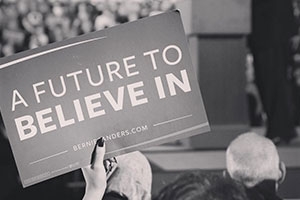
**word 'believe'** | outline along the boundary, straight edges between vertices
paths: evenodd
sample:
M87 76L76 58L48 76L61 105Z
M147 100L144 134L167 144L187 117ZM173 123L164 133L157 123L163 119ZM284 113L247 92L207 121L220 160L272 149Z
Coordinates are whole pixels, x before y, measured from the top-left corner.
M31 115L25 115L15 119L15 124L21 141L27 139L34 137L40 131L41 134L47 133L73 124L89 119L102 116L107 114L106 109L102 107L102 102L101 98L105 99L114 111L119 111L123 110L124 104L124 97L128 96L132 107L148 103L149 101L143 89L144 85L144 81L139 81L119 87L114 91L107 90L73 100L72 104L74 116L65 117L67 112L69 116L70 111L66 112L61 104L60 104L40 110ZM176 77L173 73L168 73L163 76L158 76L154 77L154 83L159 99L167 98L166 91L168 91L171 97L177 95L176 86L184 92L190 92L191 90L187 70L180 70L180 78ZM67 92L65 78L71 78L74 82L76 90L81 92L81 85L78 76L84 73L81 69L80 71L73 72L60 77L60 92L56 91L51 78L48 82L42 81L32 85L34 95L37 103L41 103L41 97L47 93L47 88L50 92L54 97L59 98L65 96ZM124 78L124 76L129 77L138 75L140 73L136 68L136 64L132 63L136 56L130 56L123 59L123 64L126 74L122 75L120 72L121 65L115 61L109 62L105 64L108 78L110 82ZM163 49L161 54L163 62L170 66L178 65L182 59L182 51L177 45L169 45ZM14 89L12 99L12 111L14 112L18 106L22 106L28 107L30 106L17 89ZM103 71L100 65L98 65L99 78L97 81L93 80L89 69L87 68L85 71L89 84L96 87L102 85L104 80ZM158 69L156 58L159 54L159 48L142 53L145 57L149 57L154 71ZM171 60L166 56L169 50L175 52L177 56ZM165 79L167 87L163 84ZM53 117L57 120L56 124Z

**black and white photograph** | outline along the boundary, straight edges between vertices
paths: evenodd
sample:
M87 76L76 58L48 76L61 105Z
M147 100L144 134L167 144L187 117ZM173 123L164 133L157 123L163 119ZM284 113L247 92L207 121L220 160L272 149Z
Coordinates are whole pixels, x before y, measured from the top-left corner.
M300 200L300 1L296 0L0 0L0 200L34 199L81 200L285 200Z

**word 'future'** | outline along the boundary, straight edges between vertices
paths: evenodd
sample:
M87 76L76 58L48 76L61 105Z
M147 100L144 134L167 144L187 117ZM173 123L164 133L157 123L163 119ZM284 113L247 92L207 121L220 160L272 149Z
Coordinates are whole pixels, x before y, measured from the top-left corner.
M54 106L54 109L51 107L37 111L32 115L27 114L14 119L17 130L21 141L34 137L38 132L38 127L41 134L57 130L59 126L61 128L72 125L85 120L105 115L107 114L101 103L101 93L96 93L91 95L85 96L83 102L79 99L75 99L72 103L75 111L73 117L66 118L65 113L61 104ZM118 97L114 98L110 90L106 90L102 92L105 98L114 111L119 111L123 110L125 92L127 92L132 107L148 103L149 101L143 89L144 85L144 81L141 80L137 82L118 87L116 91ZM166 92L168 88L171 97L176 95L176 86L186 93L191 91L188 75L186 69L180 70L181 80L172 73L165 74L167 89L164 88L162 77L158 76L154 77L154 81L159 99L164 99L167 97ZM144 52L143 56L150 59L153 70L157 70L158 68L156 60L157 56L161 56L164 63L170 66L178 65L182 59L182 50L176 45L167 45L160 54L159 48L150 51ZM112 61L105 64L108 80L111 82L122 79L126 76L126 78L139 75L140 73L136 68L136 64L132 63L136 57L134 55L122 59L125 72L124 76L120 72L121 64L116 61ZM47 91L45 86L48 82L47 88L53 97L60 98L66 96L67 92L66 82L64 76L60 76L61 88L62 88L60 92L56 92L52 80L39 82L32 85L34 95L37 103L41 103L41 98ZM25 99L17 89L14 89L12 97L12 112L14 112L18 106L30 107ZM88 68L84 69L88 84L95 87L103 85L104 80L103 71L100 65L98 65L99 79L98 81L92 80L92 76ZM81 92L81 86L78 78L85 73L82 69L78 71L66 74L66 78L74 80L76 90ZM177 56L171 59L167 56L169 51L173 51ZM84 116L85 111L88 116ZM54 123L55 119L58 123Z

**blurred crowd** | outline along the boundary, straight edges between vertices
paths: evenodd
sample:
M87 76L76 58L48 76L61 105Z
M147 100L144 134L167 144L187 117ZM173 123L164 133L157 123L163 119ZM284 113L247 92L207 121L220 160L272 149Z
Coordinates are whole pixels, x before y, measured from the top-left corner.
M8 56L18 52L46 45L46 44L94 31L99 30L119 24L135 20L169 10L174 8L174 4L175 0L0 0L0 57Z

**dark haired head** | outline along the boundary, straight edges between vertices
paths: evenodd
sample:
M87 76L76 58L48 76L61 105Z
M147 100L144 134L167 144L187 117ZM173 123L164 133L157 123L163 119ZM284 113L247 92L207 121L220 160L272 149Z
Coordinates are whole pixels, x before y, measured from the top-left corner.
M222 177L221 175L209 172L188 172L180 176L172 183L163 188L154 200L216 200L247 200L246 194L243 186L242 186L231 179Z

